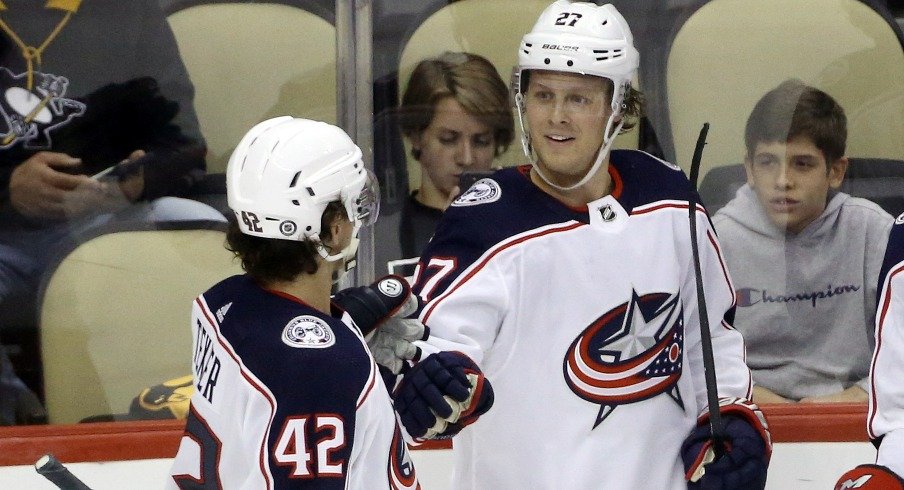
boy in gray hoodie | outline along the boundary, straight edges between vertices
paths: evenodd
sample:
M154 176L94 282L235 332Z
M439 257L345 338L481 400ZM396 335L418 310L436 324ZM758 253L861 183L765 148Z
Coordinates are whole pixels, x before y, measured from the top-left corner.
M838 192L848 164L845 151L847 133L845 112L830 95L796 80L787 80L763 96L751 112L745 129L747 183L713 218L737 292L736 328L743 333L748 349L747 362L753 374L755 403L800 402L867 401L869 366L874 343L874 321L877 279L893 217L873 202Z

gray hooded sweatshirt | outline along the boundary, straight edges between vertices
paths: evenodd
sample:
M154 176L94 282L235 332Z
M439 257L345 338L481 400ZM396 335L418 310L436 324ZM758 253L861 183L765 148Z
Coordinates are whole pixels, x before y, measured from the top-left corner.
M738 304L734 325L743 334L747 348L747 362L752 371L754 382L786 398L796 399L839 392L856 383L867 391L869 368L874 342L874 324L878 275L894 218L873 202L841 193L832 194L824 212L797 235L788 235L773 225L750 187L744 184L734 199L712 217L737 293Z

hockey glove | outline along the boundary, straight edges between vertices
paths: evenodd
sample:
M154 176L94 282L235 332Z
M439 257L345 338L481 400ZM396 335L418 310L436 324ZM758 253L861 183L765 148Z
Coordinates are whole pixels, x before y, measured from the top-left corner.
M333 302L349 314L364 336L369 334L391 317L405 317L415 312L418 306L417 297L412 294L409 284L401 276L387 275L368 286L361 286L348 288L338 292L331 298Z
M473 360L461 353L445 351L429 355L406 373L393 395L395 409L408 433L416 440L451 438L466 426L474 422L492 407L494 399L493 388Z
M386 367L394 374L398 374L407 366L406 361L417 358L420 354L418 349L412 342L426 339L428 335L426 327L417 319L403 318L416 311L419 305L407 282L399 276L390 275L382 278L371 285L345 289L332 297L333 302L346 311L365 336L375 361L380 365Z
M904 490L904 480L889 469L881 465L869 464L862 464L850 470L841 476L835 486L835 490L859 489L866 490Z
M762 490L765 486L768 466L772 450L772 444L766 420L759 408L753 403L741 398L727 398L720 400L720 409L726 437L724 451L721 457L716 459L709 424L709 413L704 413L698 420L698 424L683 443L681 450L689 490Z

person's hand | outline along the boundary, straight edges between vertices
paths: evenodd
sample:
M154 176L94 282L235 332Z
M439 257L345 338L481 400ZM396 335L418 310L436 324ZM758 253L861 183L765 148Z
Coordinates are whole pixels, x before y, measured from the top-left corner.
M416 440L439 439L451 438L466 426L474 422L491 408L494 402L494 393L491 385L474 361L461 352L442 351L432 354L419 362L405 374L392 396L394 407L405 430Z
M63 153L51 152L38 152L15 168L11 173L9 188L11 205L19 213L28 217L62 219L68 215L64 203L69 192L81 186L84 190L96 193L104 190L101 184L84 175L73 175L60 170L77 168L81 164L81 160Z
M332 302L347 312L365 337L375 361L395 374L401 373L407 366L407 362L420 356L420 349L412 343L418 340L426 340L429 334L427 329L417 318L404 318L415 312L419 305L417 297L412 294L410 286L403 277L392 275L388 275L367 286L352 287L338 292L332 296Z
M767 404L790 403L794 403L794 401L783 397L766 388L759 386L753 386L753 402L757 404Z
M144 167L138 167L138 171L119 181L119 190L122 191L122 195L131 202L136 202L144 190ZM146 155L145 150L135 150L124 160L120 164L133 162Z
M854 385L840 392L820 396L806 397L800 400L801 403L832 403L847 402L864 403L868 402L869 394L857 385Z
M682 445L681 452L689 490L762 490L765 486L767 472L772 451L772 443L766 419L756 404L740 398L726 398L720 400L719 410L722 418L725 439L721 457L716 450L709 425L709 412L704 412L698 419L698 424L690 433Z

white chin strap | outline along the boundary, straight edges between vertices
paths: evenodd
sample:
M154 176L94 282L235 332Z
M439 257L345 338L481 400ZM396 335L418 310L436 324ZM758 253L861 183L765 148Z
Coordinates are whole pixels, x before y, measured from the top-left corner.
M521 131L521 139L523 151L531 163L534 171L540 176L542 180L555 189L562 191L569 191L577 188L585 184L596 174L606 157L609 153L616 137L623 126L624 120L619 121L613 130L613 124L618 114L613 111L608 120L606 126L604 140L597 155L594 163L585 175L575 184L568 186L562 186L555 183L542 172L533 153L531 145L529 133L526 131L523 119L523 95L519 93L515 96L518 118Z
M344 260L344 266L342 272L332 279L334 283L339 281L352 269L356 266L356 256L359 243L358 233L361 225L356 223L350 243L346 247L335 254L330 254L327 248L318 238L315 242L315 247L319 255L327 262L335 262L340 260Z

